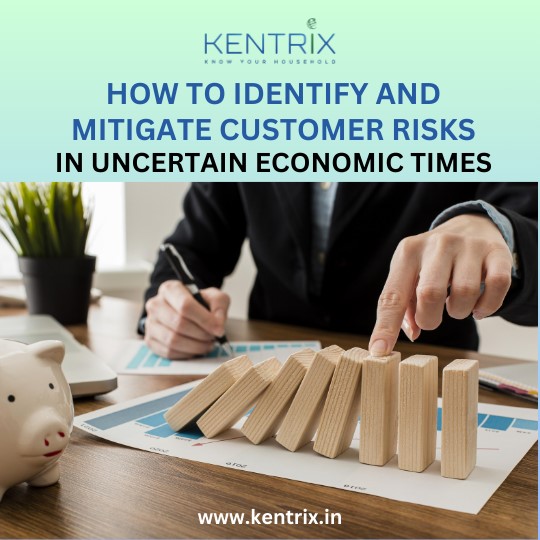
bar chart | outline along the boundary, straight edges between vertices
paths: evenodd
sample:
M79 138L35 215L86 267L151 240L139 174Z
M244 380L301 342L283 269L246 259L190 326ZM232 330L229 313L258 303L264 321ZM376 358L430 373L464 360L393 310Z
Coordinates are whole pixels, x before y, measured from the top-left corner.
M243 470L283 478L324 485L340 489L351 490L351 486L361 486L364 493L468 513L477 513L538 439L537 410L480 403L478 414L478 443L477 466L466 481L443 478L440 474L440 455L438 449L435 462L422 474L399 470L396 457L383 467L372 467L358 462L358 426L351 448L336 459L327 459L312 451L312 443L297 452L286 452L271 438L259 446L250 444L239 429L246 417L215 439L206 439L196 427L190 426L176 433L165 422L164 413L198 383L189 383L84 415L75 418L75 426L98 437L123 445L154 453L227 467L232 463L242 463ZM439 399L437 447L440 447L441 403ZM409 489L412 481L416 489Z
M197 440L203 437L203 436L196 426L190 427L179 432L176 432L169 427L164 417L168 409L190 391L185 390L166 397L147 402L143 404L99 417L88 421L87 424L101 430L105 430L112 429L133 422L138 425L150 428L143 433L162 438L166 438L174 435L179 437L193 440Z
M142 341L136 340L127 345L125 353L113 366L118 373L135 374L209 374L218 367L221 363L229 358L221 347L216 346L207 356L184 360L171 360L154 354ZM271 341L264 342L231 342L235 356L247 354L254 363L261 362L273 356L283 362L293 353L305 348L320 350L321 344L317 341L289 341L285 342Z
M188 390L179 392L116 412L104 415L87 421L88 424L100 430L108 430L132 422L150 428L143 433L162 438L166 438L174 436L195 440L202 438L203 436L196 426L176 432L169 427L164 417L165 412L190 391ZM538 431L538 421L482 413L478 413L478 424L480 428L498 431L506 431L510 428L529 431ZM437 430L442 431L442 410L439 406L437 413Z
M496 431L506 431L510 428L531 431L538 431L538 422L533 420L529 420L496 415L490 415L483 413L478 413L478 428L488 429ZM442 431L442 410L439 406L437 413L437 431Z

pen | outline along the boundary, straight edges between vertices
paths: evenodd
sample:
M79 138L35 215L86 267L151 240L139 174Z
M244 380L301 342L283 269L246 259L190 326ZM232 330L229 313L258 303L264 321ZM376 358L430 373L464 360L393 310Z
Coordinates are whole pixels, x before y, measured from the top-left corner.
M210 311L210 307L209 306L202 296L193 276L181 256L172 244L165 244L161 245L160 249L164 254L172 269L180 281L185 285L197 302ZM233 349L225 335L216 338L216 340L220 345L223 350L229 357L233 357L234 355Z

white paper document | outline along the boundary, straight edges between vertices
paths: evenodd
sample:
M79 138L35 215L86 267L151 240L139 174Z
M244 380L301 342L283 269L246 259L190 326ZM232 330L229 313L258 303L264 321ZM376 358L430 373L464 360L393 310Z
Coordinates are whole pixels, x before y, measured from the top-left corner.
M437 446L436 460L423 474L398 470L396 457L383 467L365 465L358 462L358 426L350 449L335 459L328 459L313 452L312 443L295 453L283 449L273 438L260 445L252 445L239 430L246 418L242 419L230 430L211 440L206 439L197 428L175 433L166 423L162 415L194 386L194 382L76 417L75 426L94 435L116 443L152 452L236 469L358 492L413 503L472 514L477 514L537 440L538 436L537 410L479 403L477 466L466 481L440 477L440 445L441 403L439 399Z
M217 347L206 357L187 360L170 360L156 355L140 340L132 340L127 343L122 352L111 365L117 373L130 374L143 374L188 375L209 374L219 367L223 362L230 359L221 348ZM236 356L246 354L255 364L274 356L283 363L292 354L304 348L310 348L316 351L322 347L319 341L289 341L285 342L271 341L253 341L249 342L230 342Z

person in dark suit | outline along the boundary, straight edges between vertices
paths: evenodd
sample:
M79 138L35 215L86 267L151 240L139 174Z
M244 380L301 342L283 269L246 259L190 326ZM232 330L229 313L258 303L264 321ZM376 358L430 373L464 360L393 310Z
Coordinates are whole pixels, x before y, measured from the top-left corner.
M513 323L537 326L537 183L194 183L184 200L185 217L166 241L175 245L196 277L211 310L204 310L177 279L160 253L145 298L146 303L139 330L155 353L171 358L183 358L206 353L212 348L215 336L223 335L230 298L219 289L224 278L233 272L244 240L248 237L257 272L249 303L249 318L370 335L370 352L376 356L390 353L402 328L410 340L471 349L479 347L475 321L496 314Z

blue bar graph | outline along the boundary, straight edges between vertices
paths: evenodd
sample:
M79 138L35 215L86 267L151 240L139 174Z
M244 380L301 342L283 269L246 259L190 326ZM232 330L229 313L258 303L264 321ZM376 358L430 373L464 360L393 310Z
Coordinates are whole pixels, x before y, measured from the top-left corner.
M504 431L508 430L509 427L534 431L538 429L538 425L536 421L533 421L493 415L489 415L482 413L478 413L478 426L483 428ZM442 426L442 409L438 407L437 416L437 430L441 432Z
M143 367L149 367L149 368L153 367L157 364L160 359L160 357L153 353L151 353L147 358L144 363Z
M188 389L180 392L138 405L119 411L107 414L87 421L87 424L102 430L106 430L137 420L142 419L165 410L169 408L190 391Z
M195 427L187 428L175 434L177 435L186 438L194 440L197 440L204 437L203 433L199 430L197 426L193 426Z
M138 369L148 354L149 350L146 346L142 346L137 352L133 358L130 362L127 367L127 369Z
M489 415L480 413L478 415L478 426L482 426L482 424L487 417Z
M87 421L88 424L102 430L106 430L134 421L142 425L152 428L144 433L162 438L166 438L175 435L194 440L202 438L204 434L195 426L189 426L185 430L178 432L173 431L166 422L164 415L168 409L191 390L186 390L147 403L136 405L128 409L109 414Z
M135 371L147 368L170 368L175 363L168 359L160 357L151 352L145 345L142 345L127 365L125 369ZM271 351L289 348L295 349L310 348L317 348L319 344L316 342L278 342L272 343L233 344L233 351L238 354L245 354L251 352ZM205 356L205 358L214 359L227 358L227 355L221 346L216 346L212 351Z
M179 432L175 432L168 424L163 424L151 430L145 432L146 434L156 436L162 438L167 438L176 435L181 436L179 437L195 440L205 437L202 433L196 426L188 428Z
M485 421L482 426L483 428L496 430L505 431L510 427L514 420L515 419L507 417L492 415L490 415Z
M162 438L166 438L170 436L175 435L176 433L167 423L149 431L145 432L146 434L151 435L157 436Z
M522 429L526 430L537 431L538 429L538 422L536 421L520 419L516 419L512 425L511 427L517 429Z
M164 417L165 410L156 414L145 417L137 420L138 423L149 427L157 427L167 423Z
M224 350L220 347L215 347L209 354L204 357L211 358L216 358L227 357L227 355Z

